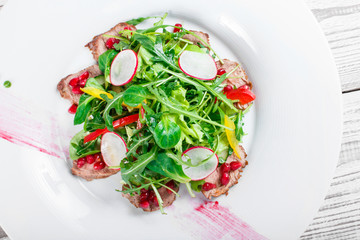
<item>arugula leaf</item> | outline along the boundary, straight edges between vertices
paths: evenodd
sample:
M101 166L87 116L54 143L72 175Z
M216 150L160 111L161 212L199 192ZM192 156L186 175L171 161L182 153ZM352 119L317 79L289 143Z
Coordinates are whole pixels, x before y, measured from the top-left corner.
M155 28L156 26L160 26L163 25L164 21L168 14L169 13L165 13L158 22L154 23Z
M140 86L133 85L126 90L123 95L123 99L125 104L131 107L136 107L144 101L149 95L149 93L147 89Z
M152 16L148 17L142 17L134 19L132 19L126 22L127 23L131 25L134 25L135 26L139 24L148 19L154 18L158 18L158 16Z
M85 121L88 114L91 109L91 101L96 98L94 97L86 94L82 94L80 98L78 107L76 113L74 117L74 125L78 125L84 122Z
M151 53L156 56L155 60L159 62L160 61L164 63L168 66L175 70L179 70L179 69L175 63L173 56L174 55L169 53L165 54L163 50L163 43L161 37L159 36L156 37L155 42L148 36L141 34L134 34L133 38L137 41L147 50Z
M244 124L242 118L243 120L243 113L241 110L237 115L237 116L234 123L235 123L235 136L237 140L241 143L242 142L242 138L243 138L245 134L243 128Z
M93 131L97 129L104 129L105 127L105 122L100 113L101 112L96 112L92 113L92 119L86 120L84 126L84 130L87 131Z
M147 153L140 156L139 157L136 161L136 162L130 164L124 165L121 169L121 175L123 180L127 183L129 183L129 181L130 177L134 175L139 174L144 171L145 167L152 161L157 158L157 147L154 147L151 151Z
M167 107L168 107L169 111L174 113L186 116L190 118L205 122L221 127L229 129L225 126L214 121L206 119L201 117L195 112L190 112L179 107L174 105L170 104L169 100L165 97L161 95L160 94L157 89L155 89L148 87L148 88L156 97L159 102Z
M170 178L181 183L185 183L190 181L192 179L185 175L181 166L181 165L176 164L173 159L169 158L165 153L160 153L154 161L150 162L147 166L147 168L154 172L158 173L162 175Z
M161 121L157 124L153 132L155 141L156 141L157 145L163 149L168 149L174 147L180 140L181 134L181 130L179 126L175 123L170 121L168 117L162 117Z
M121 92L116 94L115 95L112 99L109 99L106 95L102 94L101 96L106 100L107 104L105 108L103 113L103 117L105 121L105 124L109 131L113 131L114 130L113 125L113 118L110 114L110 111L115 108L117 114L121 114L122 108L121 104L123 100L122 99L123 93Z
M100 152L100 142L98 141L92 141L85 144L83 142L84 137L90 133L88 132L83 130L79 132L71 139L70 143L69 152L70 158L71 160L75 160L85 156L88 155Z
M104 74L106 69L106 68L110 68L112 61L118 53L119 52L113 49L109 49L111 50L108 50L99 56L98 60L98 64L100 69Z

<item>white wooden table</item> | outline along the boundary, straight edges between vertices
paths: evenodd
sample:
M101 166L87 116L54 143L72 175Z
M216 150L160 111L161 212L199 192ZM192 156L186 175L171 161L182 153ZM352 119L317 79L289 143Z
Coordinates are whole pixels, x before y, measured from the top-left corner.
M318 239L360 239L360 0L305 0L311 10L319 22L327 38L337 64L342 87L343 99L343 117L344 123L343 130L342 147L337 168L327 195L316 216L301 237L301 240ZM0 228L0 240L8 240L6 233ZM0 9L4 5L6 0L0 0Z

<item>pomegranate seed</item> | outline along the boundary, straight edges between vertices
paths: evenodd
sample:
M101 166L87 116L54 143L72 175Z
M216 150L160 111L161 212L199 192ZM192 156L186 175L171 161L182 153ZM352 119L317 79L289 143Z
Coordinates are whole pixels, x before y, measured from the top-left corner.
M221 75L220 76L226 73L226 70L222 68L219 68L217 72L217 75Z
M221 184L223 185L227 185L230 181L229 173L226 173L226 172L222 174L221 179Z
M90 72L86 71L84 73L80 75L78 79L79 79L78 85L81 87L85 87L86 82L89 77L89 73Z
M169 181L167 184L166 182L166 186L174 190L175 188L175 184L173 180ZM169 194L173 193L171 190L167 189L166 189Z
M80 78L74 78L70 80L69 85L72 87L74 87L78 85L79 79Z
M229 91L233 90L233 86L231 85L226 85L223 90L224 94L225 93Z
M80 168L84 166L86 162L85 158L83 156L81 159L80 157L77 161L77 167Z
M99 153L95 153L97 154L93 154L96 162L101 161L101 158Z
M93 167L94 167L95 170L100 170L104 168L105 168L105 163L102 161L98 161L100 162L96 162Z
M238 161L234 161L230 163L231 170L234 171L240 168L241 166L242 168L242 163Z
M148 201L144 201L140 202L139 206L144 209L150 208L149 207L150 205Z
M113 45L119 43L120 41L119 39L111 38L109 38L106 42L105 44L108 49L112 49L114 48Z
M72 92L75 94L82 94L83 93L81 89L80 90L80 86L76 86L72 88Z
M212 183L206 182L205 182L202 187L202 188L204 191L208 191L212 189L216 188L216 185Z
M218 100L216 96L215 99L214 104L216 104Z
M148 192L144 192L140 194L140 202L147 201L148 200L148 196L149 196Z
M74 104L68 109L68 112L71 114L75 114L77 109L78 105Z
M223 163L225 164L221 165L220 170L222 174L224 173L228 173L230 170L230 164L228 163Z
M181 29L179 28L175 28L178 27L182 27L182 24L178 23L174 25L176 26L173 31L175 33L176 32L180 32Z
M86 158L86 162L89 164L93 164L95 161L95 156L93 155L87 155Z
M139 191L142 193L147 193L149 191L147 189L143 188Z
M127 26L123 28L125 29L123 30L132 30L131 27Z

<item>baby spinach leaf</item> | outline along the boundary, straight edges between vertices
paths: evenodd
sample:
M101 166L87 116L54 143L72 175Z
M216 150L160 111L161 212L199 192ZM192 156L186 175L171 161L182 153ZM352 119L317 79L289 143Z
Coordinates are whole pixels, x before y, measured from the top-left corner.
M113 49L109 49L111 50L108 50L99 56L98 61L99 67L102 72L105 73L105 70L107 67L110 68L112 61L114 58L118 53L119 52Z
M147 168L154 172L158 173L166 177L168 177L177 181L181 183L185 183L190 181L192 179L185 175L181 166L181 165L176 164L175 161L167 156L166 153L160 153L154 161L150 162L147 166Z
M157 157L157 147L154 147L151 151L147 153L140 156L139 157L135 162L129 164L125 164L121 169L121 175L123 180L124 180L127 184L129 180L133 175L142 173L147 165Z
M149 95L149 93L147 89L143 87L134 85L130 87L124 92L123 99L125 104L131 107L135 107L142 103Z
M162 117L161 121L157 124L154 130L154 138L158 146L164 149L172 148L173 147L180 141L181 134L181 130L179 126L175 123L170 121L168 117Z
M91 109L91 101L96 98L94 97L86 94L82 94L80 98L78 107L76 113L74 117L74 125L77 125L82 123L85 121L88 114Z

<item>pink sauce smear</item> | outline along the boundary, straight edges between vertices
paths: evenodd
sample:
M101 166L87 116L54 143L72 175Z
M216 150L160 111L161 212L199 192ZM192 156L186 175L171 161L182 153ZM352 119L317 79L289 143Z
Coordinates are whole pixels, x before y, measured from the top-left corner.
M268 239L258 233L249 225L234 214L227 208L220 205L217 201L213 202L204 201L205 202L195 207L193 211L187 213L180 218L183 219L181 226L185 229L190 231L192 237L196 239L217 240L233 239L242 240L263 240Z
M64 157L64 153L57 143L59 136L59 128L56 120L53 114L44 110L39 107L32 106L28 103L15 97L4 91L0 91L0 138L4 139L15 144L23 146L28 146L36 149L41 152L48 154L55 157L62 158Z

